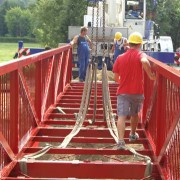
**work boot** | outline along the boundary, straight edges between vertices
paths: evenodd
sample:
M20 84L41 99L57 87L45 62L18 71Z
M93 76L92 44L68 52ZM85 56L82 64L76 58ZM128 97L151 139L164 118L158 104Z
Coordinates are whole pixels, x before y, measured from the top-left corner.
M138 138L139 140L139 136L138 133L135 132L135 134L130 134L129 137L129 141L132 142L137 140Z
M124 150L125 148L125 141L123 140L119 140L118 144L117 145L117 150Z

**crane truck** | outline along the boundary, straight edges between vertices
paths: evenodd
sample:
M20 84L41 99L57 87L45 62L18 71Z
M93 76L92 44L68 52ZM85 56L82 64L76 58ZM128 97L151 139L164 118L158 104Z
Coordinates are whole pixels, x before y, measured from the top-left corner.
M88 35L91 39L93 32L94 36L98 34L98 36L92 40L96 43L97 48L97 52L96 56L100 59L100 64L104 51L105 47L105 58L108 59L114 40L114 36L116 32L121 32L123 36L127 38L132 32L137 31L141 33L143 37L144 41L143 40L142 50L149 52L149 56L150 55L160 60L167 57L166 53L159 53L162 52L171 52L170 56L167 60L167 63L173 63L173 57L174 55L173 50L173 46L172 42L171 37L167 36L158 36L158 32L154 31L154 27L158 25L154 23L155 22L146 19L146 0L105 0L105 6L103 13L103 0L88 0L92 2L98 2L98 6L94 7L90 6L87 7L87 13L84 17L84 26L88 26ZM79 26L68 26L68 40L72 39L75 35L79 34L80 28ZM73 52L74 56L74 63L78 62L77 61L76 54L76 50L75 47ZM104 38L103 36L103 18L105 18L105 27ZM95 54L94 50L91 54ZM105 41L105 46L102 45Z

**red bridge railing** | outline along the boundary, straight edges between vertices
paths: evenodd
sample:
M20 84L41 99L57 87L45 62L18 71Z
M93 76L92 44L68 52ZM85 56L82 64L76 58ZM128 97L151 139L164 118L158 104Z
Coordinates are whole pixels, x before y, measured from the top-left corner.
M180 72L167 65L153 59L154 58L148 57L151 63L156 74L157 78L155 82L150 81L145 74L145 85L144 83L145 91L145 99L143 111L143 121L146 130L147 136L151 144L156 157L162 171L166 179L171 179L176 180L180 179L180 118Z
M35 55L26 57L0 66L0 170L6 171L5 166L11 162L9 168L12 167L15 160L16 155L21 151L21 149L25 144L33 131L34 128L38 126L43 119L51 105L55 103L59 97L64 91L67 85L71 82L72 62L72 50L70 45L69 45Z
M60 97L66 89L71 80L72 64L72 48L68 45L60 48L24 58L16 61L14 61L0 67L0 150L0 169L3 176L15 166L18 155L22 148L26 143L31 134L33 134L34 130L43 120L51 107ZM146 134L151 145L160 169L164 175L166 179L180 179L180 165L179 161L180 157L180 72L150 57L149 58L157 77L156 81L150 81L145 73L145 81L144 85L145 91L145 99L142 116L142 123L146 130Z

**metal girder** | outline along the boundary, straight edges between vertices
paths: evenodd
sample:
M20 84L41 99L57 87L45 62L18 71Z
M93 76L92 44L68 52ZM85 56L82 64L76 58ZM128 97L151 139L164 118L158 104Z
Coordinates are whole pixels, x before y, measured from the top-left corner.
M111 143L115 143L113 138L108 138L92 137L85 137L87 138L81 137L75 137L70 141L73 143L104 143L102 144ZM39 136L33 136L32 139L32 141L43 142L62 142L64 138L65 137L55 137ZM129 138L125 138L126 145L127 144L145 144L149 141L145 138L140 138L135 142L129 142Z
M66 114L54 113L50 113L49 112L48 117L53 119L54 118L66 118L75 119L75 117L74 113L72 114ZM104 119L104 115L102 114L98 115L96 115L96 119L100 119L103 120ZM91 114L87 114L86 119L91 119L92 117L92 115Z
M80 148L76 147L78 148L67 148L63 149L59 148L52 148L47 152L50 154L65 154L86 155L134 155L129 151L119 151L115 149L112 149L112 147L109 147L109 149L105 148L98 148L100 149L92 148ZM42 149L43 148L30 148L27 147L23 149L26 151L23 153L33 153L38 151ZM138 152L144 155L152 156L153 155L152 150L140 150L136 152ZM114 144L115 146L115 143Z
M84 178L93 178L106 179L110 178L112 179L116 178L123 179L141 179L144 177L144 173L146 168L146 163L128 163L130 162L124 163L126 162L120 163L121 162L116 163L106 162L108 163L102 162L90 162L72 161L70 162L44 161L36 161L31 162L27 162L26 164L27 168L27 175L30 177L34 177L39 178L37 177L50 178ZM156 173L156 169L154 164L154 170Z
M102 137L102 138L106 137L110 137L109 130L106 128L92 128L94 129L89 128L88 131L86 128L82 127L81 130L76 137ZM46 127L40 127L39 130L38 135L45 136L65 136L71 132L72 128L60 127L62 128ZM144 130L140 129L137 130L137 131L140 137L145 137L144 132ZM127 130L125 133L125 137L128 138L129 136L130 130Z
M47 119L44 123L44 124L49 125L74 125L75 123L73 119L72 120L68 119L70 120L56 119ZM96 126L98 126L107 127L107 123L104 121L100 120L96 120L96 121L93 125L92 127L96 128ZM90 121L85 120L83 126L85 127L90 125L89 122ZM126 126L130 126L130 122L128 122L130 121L126 122ZM138 128L142 128L142 126L139 122L138 124Z
M70 114L77 113L79 112L79 108L62 108L62 109L66 114ZM97 114L103 114L103 109L101 108L102 109L97 109ZM87 114L92 114L94 110L92 109L88 109ZM116 113L116 109L113 109L113 112Z

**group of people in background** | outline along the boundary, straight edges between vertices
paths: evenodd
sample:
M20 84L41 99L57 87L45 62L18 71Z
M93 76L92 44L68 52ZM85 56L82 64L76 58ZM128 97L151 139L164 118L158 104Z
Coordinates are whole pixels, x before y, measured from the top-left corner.
M92 48L92 43L90 39L87 34L88 30L88 28L84 26L85 27L81 27L80 34L75 36L71 42L69 43L73 46L75 43L77 46L77 52L79 67L79 81L81 82L85 81L86 72L88 65L90 57L90 52ZM119 32L116 32L114 39L114 42L111 50L110 57L110 58L113 62L114 63L119 55L122 54L129 48L127 39L121 35L123 34Z
M125 149L124 132L125 134L125 122L128 116L132 117L131 118L131 130L129 136L129 141L135 141L140 137L136 131L137 126L138 122L138 113L140 112L142 104L144 99L143 88L143 68L151 80L155 80L155 74L151 71L151 67L149 62L145 53L140 50L143 39L141 34L137 32L131 34L128 39L124 38L120 32L117 32L115 35L111 56L110 58L113 59L113 71L115 75L115 81L119 83L119 86L117 90L117 110L118 120L117 124L119 140L118 145L118 149ZM81 82L85 81L86 71L89 62L90 54L90 49L92 49L92 43L90 39L87 35L88 27L82 27L79 35L75 36L70 43L72 45L77 44L77 53L80 66L79 67L79 81Z

